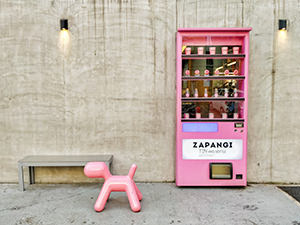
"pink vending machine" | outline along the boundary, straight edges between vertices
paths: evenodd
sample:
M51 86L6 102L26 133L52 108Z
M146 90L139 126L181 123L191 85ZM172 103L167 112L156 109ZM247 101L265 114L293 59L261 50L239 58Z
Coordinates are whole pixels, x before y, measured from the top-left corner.
M248 87L249 35L251 28L200 28L198 29L179 29L177 35L177 98L176 151L176 186L246 186L247 182L247 119Z

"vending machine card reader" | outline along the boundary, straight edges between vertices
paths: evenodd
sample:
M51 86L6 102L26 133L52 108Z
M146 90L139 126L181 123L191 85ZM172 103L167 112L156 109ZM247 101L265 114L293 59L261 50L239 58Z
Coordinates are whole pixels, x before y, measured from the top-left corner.
M246 186L247 182L247 127L248 79L249 44L249 33L252 28L206 28L192 29L184 28L177 31L177 63L176 68L177 78L176 151L176 186Z

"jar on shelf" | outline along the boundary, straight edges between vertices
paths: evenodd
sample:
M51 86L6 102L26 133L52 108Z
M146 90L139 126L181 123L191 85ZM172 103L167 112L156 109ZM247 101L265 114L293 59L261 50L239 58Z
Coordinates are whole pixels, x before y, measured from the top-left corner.
M190 47L186 47L185 52L186 55L190 55L191 53L191 48Z
M233 47L233 54L239 54L239 47Z
M197 50L198 55L203 55L204 53L204 47L198 47Z
M222 48L222 53L223 55L228 54L228 47L222 47L221 50Z
M238 119L239 118L239 114L238 113L234 113L233 116L234 119Z
M222 119L227 119L228 117L227 118L227 113L223 112L225 113L222 113Z
M211 47L209 48L210 54L211 55L215 55L216 53L216 47Z

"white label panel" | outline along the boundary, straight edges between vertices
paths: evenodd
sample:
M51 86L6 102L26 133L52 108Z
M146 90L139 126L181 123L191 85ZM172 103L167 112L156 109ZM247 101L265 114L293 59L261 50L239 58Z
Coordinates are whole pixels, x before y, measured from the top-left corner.
M221 160L228 159L232 160L237 159L242 159L243 153L243 139L182 139L182 155L183 159L223 159Z

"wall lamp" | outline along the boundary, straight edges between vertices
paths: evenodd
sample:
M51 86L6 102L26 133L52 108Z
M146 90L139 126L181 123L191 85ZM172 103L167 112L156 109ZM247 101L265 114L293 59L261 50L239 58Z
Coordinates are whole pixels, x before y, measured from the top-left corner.
M68 30L68 20L66 19L61 19L60 22L60 29L63 30Z
M287 31L287 20L285 19L279 19L279 21L278 25L279 25L278 29L281 31Z

